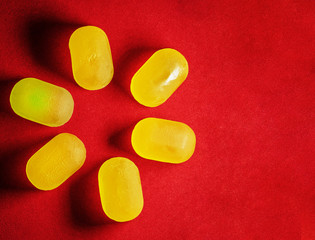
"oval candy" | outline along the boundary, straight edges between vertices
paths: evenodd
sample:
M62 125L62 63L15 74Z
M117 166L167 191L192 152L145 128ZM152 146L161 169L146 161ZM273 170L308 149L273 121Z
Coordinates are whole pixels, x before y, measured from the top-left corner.
M194 151L196 143L196 137L194 131L187 125L180 122L156 118L145 118L137 123L132 132L131 141L133 148L138 155L147 159L171 163L181 163L187 161L192 155Z
M16 114L24 118L37 123L52 127L62 126L69 121L72 115L74 106L74 102L71 94L67 90L63 88L43 81L35 78L24 78L15 84L11 92L10 97L10 103L13 110Z
M111 219L118 222L124 222L129 221L137 217L141 212L144 204L141 183L139 172L137 166L133 162L126 158L116 157L108 160L104 163L99 170L98 176L100 196L102 207L106 215Z
M168 48L166 48L158 51L153 54L135 74L132 79L130 89L132 94L136 101L145 106L150 107L155 107L160 105L166 101L183 82L186 78L188 74L188 64L184 56L176 50Z
M112 57L109 42L107 36L103 30L97 27L93 26L84 26L74 31L71 36L69 42L73 74L75 81L82 87L88 90L96 90L101 89L108 85L112 79L114 71Z
M26 167L26 173L29 180L35 187L41 190L51 190L56 188L59 186L78 170L82 166L85 161L86 155L86 150L84 145L80 139L74 135L67 133L62 133L56 136L35 153L28 161Z

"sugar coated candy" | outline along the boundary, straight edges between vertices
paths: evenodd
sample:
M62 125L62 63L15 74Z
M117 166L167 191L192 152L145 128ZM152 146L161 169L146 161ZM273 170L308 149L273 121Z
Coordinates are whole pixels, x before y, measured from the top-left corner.
M74 135L67 133L62 133L57 135L40 149L28 160L26 168L26 173L29 180L35 187L41 190L51 190L56 188L59 186L78 170L82 166L85 161L86 155L86 150L84 145L80 139Z
M43 81L35 78L24 78L15 84L11 92L10 99L10 103L13 110L16 114L24 118L47 126L54 127L60 126L68 122L72 115L74 106L74 102L72 96L67 90L63 88Z
M142 190L139 172L137 166L133 162L126 158L116 157L106 161L101 167L98 174L99 188L102 207L106 215L111 219L118 222L124 222L129 221L137 217L142 211L144 202L143 199Z
M189 159L192 155L194 151L196 143L196 137L193 130L187 125L180 122L156 118L145 118L137 123L132 132L131 141L133 148L138 155L144 158L163 162L174 163L181 163Z
M158 51L153 54L135 74L132 79L130 88L132 94L136 101L145 106L151 107L155 107L160 105L166 101L183 82L186 78L188 74L188 64L184 56L176 50L168 48L166 48Z
M73 74L75 81L82 87L88 90L96 90L101 89L108 85L112 79L114 71L112 57L109 42L107 36L103 30L97 27L93 26L84 26L74 31L71 36L69 41L69 45L71 57Z

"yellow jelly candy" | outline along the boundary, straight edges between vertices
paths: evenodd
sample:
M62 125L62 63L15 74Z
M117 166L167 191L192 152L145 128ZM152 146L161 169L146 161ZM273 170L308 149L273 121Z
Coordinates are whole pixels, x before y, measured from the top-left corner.
M139 172L137 166L133 162L126 158L118 157L107 160L101 167L98 176L100 196L102 207L106 215L111 219L118 222L122 222L129 221L137 217L141 212L143 208L143 199L142 190Z
M51 190L56 188L59 186L78 170L83 164L85 160L86 156L86 150L84 145L80 139L74 135L67 133L62 133L57 135L40 149L28 160L26 168L26 173L29 180L36 188L43 190Z
M134 98L141 104L145 106L151 107L155 107L160 105L165 102L182 83L186 78L188 74L188 64L184 56L180 53L174 49L166 48L167 49L162 49L154 53L145 63L140 69L136 72L131 81L131 92Z
M195 149L196 139L194 132L189 126L183 123L174 121L155 118L145 118L137 123L132 133L131 142L136 153L140 156L144 158L163 162L174 163L180 163L189 159L192 155Z
M103 30L97 27L93 26L87 26L76 29L71 36L69 41L69 45L71 56L73 75L76 82L82 87L88 90L97 90L103 88L108 85L112 78L114 70L110 47L109 42L107 36Z
M13 110L16 114L26 119L45 125L52 127L60 126L68 122L72 115L74 106L74 102L72 96L66 89L34 78L25 78L16 83L11 92L10 99L10 103Z

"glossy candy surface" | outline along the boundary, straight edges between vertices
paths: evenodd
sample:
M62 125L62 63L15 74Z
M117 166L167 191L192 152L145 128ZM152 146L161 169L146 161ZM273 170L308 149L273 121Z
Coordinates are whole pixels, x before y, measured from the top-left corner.
M76 82L82 87L88 90L96 90L106 87L112 79L114 70L110 47L109 42L107 36L103 30L97 27L93 26L86 26L76 29L71 36L69 41L69 45L71 56L73 75Z
M61 87L33 78L25 78L16 83L11 92L10 99L10 103L13 110L16 114L24 118L47 126L54 127L60 126L68 122L72 115L74 106L74 102L72 97L70 93L65 89Z
M151 107L155 107L160 105L165 102L182 83L186 78L188 74L188 64L184 56L176 50L168 48L164 48L154 53L134 75L131 81L131 92L134 98L141 104L145 106Z
M41 190L51 190L56 188L59 186L78 170L81 167L85 161L86 155L86 150L84 145L80 139L74 135L67 133L62 133L57 135L40 149L28 160L26 168L26 173L29 180L35 187Z
M137 166L133 162L126 158L118 157L107 160L101 167L98 176L100 196L102 207L106 215L111 219L118 222L122 222L129 221L137 217L141 212L143 208L143 199L142 190L139 172Z
M180 163L189 159L192 155L194 151L196 142L196 137L193 130L187 125L180 122L155 118L145 118L137 123L132 133L131 142L136 153L140 156L144 158L163 162L174 163Z

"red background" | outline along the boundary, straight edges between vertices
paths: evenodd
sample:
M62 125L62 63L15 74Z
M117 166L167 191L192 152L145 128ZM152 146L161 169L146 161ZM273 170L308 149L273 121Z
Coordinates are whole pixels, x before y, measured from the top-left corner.
M0 131L0 239L133 239L291 239L315 239L315 192L314 129L315 86L314 1L307 0L207 1L93 1L52 1L5 0L1 2L0 40ZM105 160L116 155L130 158L138 166L141 176L145 205L140 217L128 223L106 223L100 206L96 173ZM174 165L142 159L135 154L130 145L130 130L136 122L147 116L163 118L185 122L193 128L198 138L194 156L184 164ZM52 191L44 192L32 188L26 179L25 165L29 157L51 138L62 131L76 134L86 144L87 158L82 168L60 187ZM20 118L10 109L9 96L12 86L22 77L35 77L66 88L72 93L75 103L74 114L68 123L58 128L50 128ZM166 103L156 108L147 108L137 103L129 93L130 78L153 52L165 46L179 50L188 60L190 71L187 79ZM71 32L82 25L96 25L107 33L111 46L115 70L114 78L106 88L98 91L86 91L73 81L68 43Z

